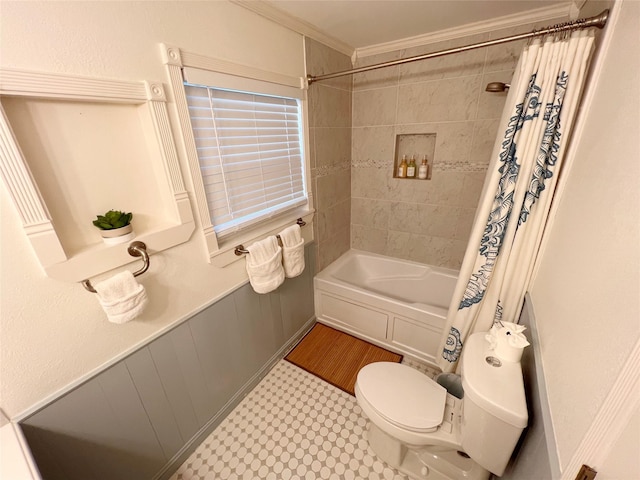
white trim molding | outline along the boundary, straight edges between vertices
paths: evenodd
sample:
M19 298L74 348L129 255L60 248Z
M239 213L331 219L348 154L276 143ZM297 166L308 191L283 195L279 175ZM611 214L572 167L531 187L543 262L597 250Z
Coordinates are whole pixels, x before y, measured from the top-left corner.
M351 46L332 36L327 34L308 22L287 13L262 0L229 0L233 3L243 7L257 14L289 29L293 31L313 39L339 52L351 57L354 53L354 47Z
M23 97L74 102L89 102L101 104L120 104L140 107L148 113L149 122L148 129L155 134L155 139L172 196L174 211L169 214L164 227L150 231L137 231L136 239L145 242L150 252L157 252L187 241L195 228L190 202L182 179L166 106L166 96L161 82L135 82L6 69L0 69L0 97ZM134 261L124 245L87 245L82 251L68 254L52 221L49 210L34 178L4 109L0 104L0 174L18 212L25 232L46 274L50 277L75 283Z
M541 22L561 18L569 19L571 4L561 4L554 6L545 7L520 13L498 17L492 20L478 22L425 34L355 49L354 60L366 57L435 43L485 33L492 33L500 29L516 27L536 22Z
M353 64L358 59L374 55L461 38L472 35L494 32L501 29L521 26L536 22L541 22L557 19L570 19L575 18L577 5L587 0L575 0L551 6L547 6L519 13L498 17L492 20L476 22L469 24L429 33L364 47L356 48L322 31L312 24L290 14L262 0L230 0L230 1L293 31L313 39L350 57Z
M628 424L637 407L640 403L640 342L639 336L630 355L592 423L562 474L561 480L574 480L582 464L587 464L596 468L605 461L617 439Z
M166 67L170 85L176 106L195 197L196 208L205 242L207 260L216 267L224 267L242 258L234 253L235 247L241 244L245 245L277 233L289 223L293 223L300 217L308 224L301 229L306 245L313 240L313 230L311 224L313 217L313 198L308 187L308 203L271 219L262 220L259 226L234 235L230 238L222 240L217 237L212 223L191 123L184 85L184 79L190 68L236 76L300 89L302 100L302 112L305 134L305 148L308 137L308 127L306 107L306 79L264 70L219 59L212 58L192 53L171 45L160 44L161 58ZM309 171L308 155L305 153L305 172ZM305 174L305 180L309 186L309 177Z

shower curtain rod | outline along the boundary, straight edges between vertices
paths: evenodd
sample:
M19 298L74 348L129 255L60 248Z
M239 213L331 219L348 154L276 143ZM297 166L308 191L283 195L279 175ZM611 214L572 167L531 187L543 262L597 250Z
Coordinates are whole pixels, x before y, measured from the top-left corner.
M608 8L596 16L580 19L563 23L526 33L509 36L497 39L431 53L372 65L334 73L315 76L311 75L307 75L308 86L318 81L354 74L376 69L422 60L453 54L475 49L496 45L529 38L562 32L592 27L596 27L602 29L606 24L609 13Z

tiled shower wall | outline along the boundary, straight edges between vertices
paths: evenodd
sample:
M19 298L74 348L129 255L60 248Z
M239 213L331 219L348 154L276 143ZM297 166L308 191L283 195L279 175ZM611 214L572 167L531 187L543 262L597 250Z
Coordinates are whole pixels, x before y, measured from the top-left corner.
M316 215L314 236L317 242L317 269L321 270L350 248L351 178L351 117L352 85L350 77L314 83L308 90L309 107L310 150L312 191L315 201ZM349 57L308 38L305 41L307 69L309 74L316 75L350 69L351 61Z
M486 84L493 81L510 82L523 42L515 42L506 44L362 73L353 77L353 94L351 236L351 247L404 259L457 269L461 264L496 136L506 94L485 92ZM436 133L436 143L431 180L407 180L393 178L394 153L396 134ZM540 25L529 25L515 29L505 30L364 58L355 66L362 66L441 50L531 30ZM422 159L422 152L415 152L417 159ZM551 19L543 25L558 23Z

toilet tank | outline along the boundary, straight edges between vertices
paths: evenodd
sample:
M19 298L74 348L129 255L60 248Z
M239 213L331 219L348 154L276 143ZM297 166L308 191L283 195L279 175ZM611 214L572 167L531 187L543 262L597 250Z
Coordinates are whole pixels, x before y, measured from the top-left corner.
M485 332L472 334L466 342L461 361L461 371L464 394L462 410L461 435L463 449L474 461L496 475L502 476L522 432L527 425L528 417L521 364L497 360L485 339Z

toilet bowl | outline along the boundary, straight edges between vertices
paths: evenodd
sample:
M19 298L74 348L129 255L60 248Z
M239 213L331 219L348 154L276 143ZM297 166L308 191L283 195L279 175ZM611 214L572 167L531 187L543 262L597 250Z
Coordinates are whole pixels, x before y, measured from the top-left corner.
M370 421L368 440L371 448L380 459L414 479L445 480L484 480L489 478L491 472L501 476L528 420L520 363L495 363L485 359L492 356L482 332L469 337L462 360L462 385L465 393L462 399L452 396L446 389L424 374L406 365L386 362L373 363L362 368L358 374L355 389L357 402ZM490 432L491 442L484 435Z

